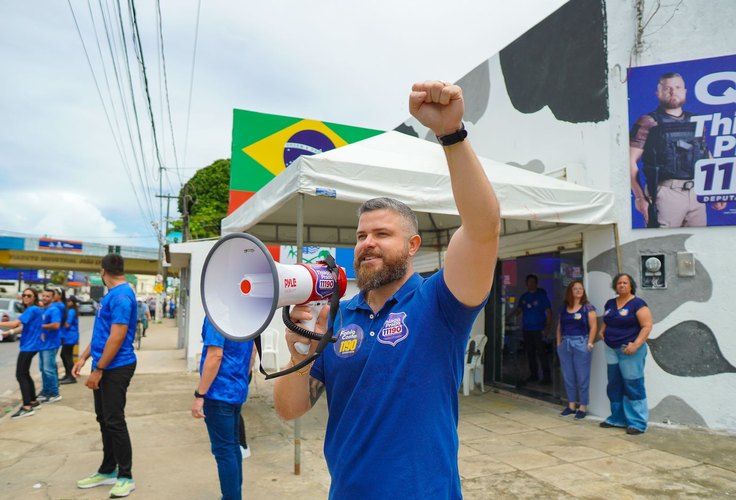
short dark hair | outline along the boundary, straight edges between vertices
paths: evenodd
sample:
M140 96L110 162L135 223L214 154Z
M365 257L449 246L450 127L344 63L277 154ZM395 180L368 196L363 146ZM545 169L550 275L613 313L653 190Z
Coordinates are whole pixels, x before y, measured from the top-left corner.
M530 279L534 279L537 284L539 282L538 277L536 274L529 274L526 277L525 282L527 284Z
M629 278L631 290L631 294L634 295L636 294L637 285L634 279L630 274L626 273L619 273L613 278L612 285L612 289L616 292L616 286L617 282L620 278L625 276Z
M118 254L111 253L104 256L101 262L101 267L105 272L114 276L122 276L125 274L124 269L124 260L122 256Z
M674 78L681 78L684 82L684 79L681 74L680 74L676 72L669 72L661 75L658 80L658 83L662 83L662 81L667 79Z
M380 197L365 201L358 210L358 217L365 213L383 209L393 211L402 217L407 224L411 236L418 234L418 221L415 213L409 206L395 199L386 197Z

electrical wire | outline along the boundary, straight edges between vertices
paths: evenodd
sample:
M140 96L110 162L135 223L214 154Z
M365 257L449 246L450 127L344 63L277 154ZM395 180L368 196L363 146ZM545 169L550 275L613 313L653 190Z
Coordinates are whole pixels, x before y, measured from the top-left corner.
M165 54L165 46L163 36L162 17L160 4L160 0L156 0L158 28L160 52L163 72L163 85L166 102L167 111L169 123L169 128L171 135L174 163L174 167L177 173L179 184L183 186L183 181L180 173L176 146L169 94L168 84L167 69Z
M67 0L78 35L93 79L97 93L103 108L108 125L112 134L114 135L114 131L108 110L107 109L93 66L83 37L79 25L77 18L70 0ZM117 140L115 143L125 170L132 185L133 185L129 169L121 150L118 146ZM137 193L134 188L134 196L138 205L141 214L145 214Z
M196 17L194 41L194 46L192 56L192 65L190 77L190 84L188 101L184 146L184 150L181 163L186 164L186 160L188 143L189 132L191 111L191 107L193 91L194 76L196 60L196 56L198 40L198 33L200 18L201 4L201 0L198 0L197 13Z

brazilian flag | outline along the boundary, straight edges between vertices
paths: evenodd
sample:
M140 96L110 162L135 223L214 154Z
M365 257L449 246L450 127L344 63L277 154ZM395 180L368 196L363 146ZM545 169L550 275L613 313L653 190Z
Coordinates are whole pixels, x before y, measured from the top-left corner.
M234 109L233 122L229 214L272 179L286 169L302 154L311 155L327 151L383 133L382 131L294 117L281 116Z

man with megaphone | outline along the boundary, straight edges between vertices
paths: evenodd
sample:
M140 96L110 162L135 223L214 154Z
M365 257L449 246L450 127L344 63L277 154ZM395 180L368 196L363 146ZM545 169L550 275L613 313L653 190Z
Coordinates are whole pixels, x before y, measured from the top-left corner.
M462 122L464 103L461 88L439 80L415 84L409 97L409 111L422 124L432 130L443 147L447 160L453 192L462 223L449 242L444 268L426 280L413 271L413 259L421 244L416 217L409 207L388 197L369 200L360 207L354 265L360 294L342 303L333 328L337 339L309 367L276 379L274 396L277 413L286 420L296 418L308 411L325 391L329 411L324 450L331 477L330 498L462 498L458 465L458 396L463 370L463 354L472 324L485 303L492 284L500 231L500 213L496 196L469 142ZM287 329L286 336L293 367L307 358L295 345L309 341ZM309 307L297 306L291 311L292 322L304 322L313 318ZM315 331L327 331L328 307L320 312ZM310 342L309 355L316 350L317 341Z

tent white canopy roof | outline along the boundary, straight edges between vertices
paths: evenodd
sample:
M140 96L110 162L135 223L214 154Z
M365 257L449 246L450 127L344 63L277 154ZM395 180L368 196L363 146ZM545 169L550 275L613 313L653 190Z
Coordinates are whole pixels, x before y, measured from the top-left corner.
M304 231L303 243L319 245L353 245L357 220L357 209L364 201L375 197L388 196L402 201L416 211L425 245L444 246L451 232L461 224L454 201L444 153L439 145L397 132L388 132L362 141L313 156L302 156L283 172L261 189L222 222L222 234L247 231L268 243L297 243L298 218L302 219ZM490 160L481 157L481 162L499 198L502 218L544 222L536 227L553 227L562 224L601 225L615 223L613 193L598 191Z

